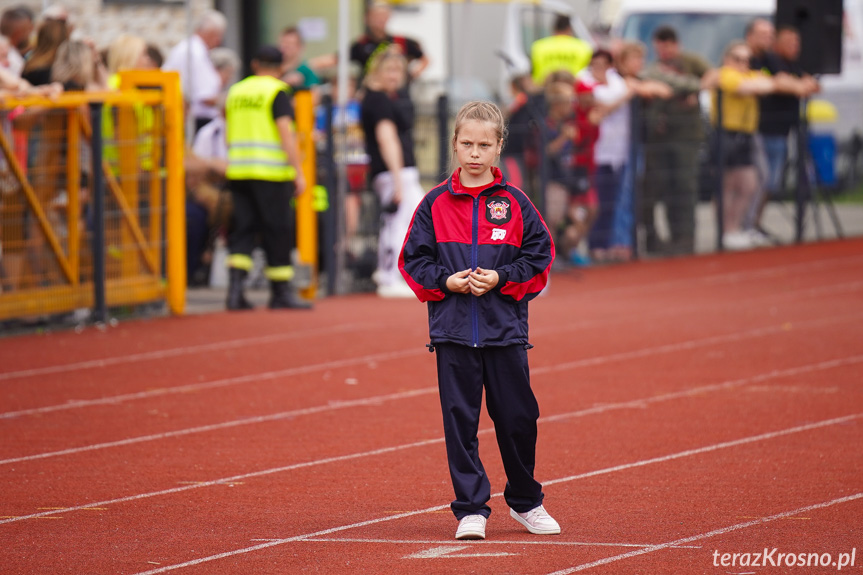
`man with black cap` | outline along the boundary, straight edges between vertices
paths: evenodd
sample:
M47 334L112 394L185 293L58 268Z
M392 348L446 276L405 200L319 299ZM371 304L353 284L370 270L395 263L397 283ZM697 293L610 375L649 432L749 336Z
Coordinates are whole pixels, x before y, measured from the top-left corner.
M256 235L260 234L267 261L266 275L270 282L271 294L269 305L270 309L310 308L311 304L300 299L291 288L294 271L291 265L291 253L295 244L294 217L290 199L305 192L305 181L301 170L300 155L293 129L293 111L289 97L287 84L278 79L281 71L282 53L274 46L264 46L257 53L252 63L253 75L233 85L229 91L225 105L228 149L228 167L226 173L233 201L232 225L228 240L229 288L226 307L230 310L243 310L253 308L244 296L243 283L252 265L251 253L255 245Z

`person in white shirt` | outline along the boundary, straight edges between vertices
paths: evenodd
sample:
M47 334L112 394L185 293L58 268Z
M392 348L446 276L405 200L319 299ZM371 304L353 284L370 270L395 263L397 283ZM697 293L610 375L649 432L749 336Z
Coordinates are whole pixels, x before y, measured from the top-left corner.
M596 84L593 93L602 114L599 137L595 145L596 187L599 195L600 211L596 222L590 233L589 240L593 258L598 261L615 261L630 258L631 241L627 234L616 233L615 226L621 210L632 211L632 199L625 196L630 139L630 101L634 93L624 79L613 67L613 56L608 50L600 49L594 52L589 67L577 75Z
M4 72L6 74L11 74L17 77L20 77L20 72L16 73L10 68L11 64L9 56L12 49L9 41L5 36L0 36L0 67Z
M222 81L209 56L209 51L221 44L227 25L226 18L219 11L211 10L204 13L198 23L194 34L174 47L170 52L162 68L167 71L174 70L179 72L184 96L188 106L188 113L195 119L195 131L219 115L216 102L222 87Z
M14 75L20 78L25 62L23 55L27 53L31 47L30 41L34 28L34 19L32 11L25 6L21 5L5 9L0 16L0 35L8 39L10 46L7 57L9 63L4 67Z

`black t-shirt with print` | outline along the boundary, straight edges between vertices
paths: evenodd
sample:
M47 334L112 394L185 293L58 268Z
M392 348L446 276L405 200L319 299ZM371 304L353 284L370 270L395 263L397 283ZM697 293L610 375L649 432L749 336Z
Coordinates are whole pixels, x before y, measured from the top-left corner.
M770 94L759 98L759 133L771 136L786 136L800 123L800 99L796 96L788 94ZM762 71L769 75L774 76L781 72L797 77L803 77L804 71L798 62L787 60L770 51L763 55L751 58L750 69Z
M423 52L418 42L408 38L387 35L382 41L375 40L367 36L363 36L353 43L350 50L350 57L351 61L356 62L361 67L360 78L364 77L367 72L369 62L374 55L380 50L384 49L391 44L395 44L401 48L403 54L409 63L410 62L423 57Z

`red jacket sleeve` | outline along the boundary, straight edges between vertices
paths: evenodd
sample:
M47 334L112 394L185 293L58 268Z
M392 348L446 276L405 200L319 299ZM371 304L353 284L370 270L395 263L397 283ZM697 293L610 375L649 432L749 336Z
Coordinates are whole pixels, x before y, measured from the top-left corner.
M440 301L449 293L445 286L450 273L444 266L439 263L438 252L438 247L435 235L431 209L433 198L432 194L427 194L416 210L410 224L399 258L398 266L401 273L420 301Z
M538 295L547 284L548 277L555 254L555 249L551 235L543 219L536 208L522 192L519 201L521 206L523 225L523 238L519 256L510 264L502 266L496 270L500 276L499 289L501 294L512 298L517 301L528 301Z

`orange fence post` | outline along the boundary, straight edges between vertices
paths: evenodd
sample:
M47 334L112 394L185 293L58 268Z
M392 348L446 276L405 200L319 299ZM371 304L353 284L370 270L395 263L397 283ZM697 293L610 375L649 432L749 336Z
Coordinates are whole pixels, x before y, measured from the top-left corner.
M0 281L0 319L66 312L94 306L94 287L89 245L90 233L82 218L85 203L93 202L92 185L85 188L81 175L91 167L82 165L82 147L100 134L92 134L89 114L80 113L92 103L113 107L112 121L114 154L91 178L103 174L107 185L102 198L111 203L114 246L122 248L121 260L101 286L108 307L139 304L156 300L166 300L172 313L182 315L185 305L185 200L183 158L183 110L177 73L151 72L124 72L120 92L68 93L50 99L38 96L0 100L0 110L25 109L24 119L12 127L19 130L34 122L50 128L37 133L38 168L28 173L19 138L13 145L0 130L0 157L4 157L14 180L0 212L4 243L3 257L8 275ZM28 220L32 223L26 230L15 223ZM162 253L166 254L165 280L163 276ZM61 274L50 267L56 260Z
M316 183L316 166L315 149L313 136L314 124L314 110L311 92L305 90L296 92L294 97L296 129L302 162L302 169L306 184L306 191L296 200L297 246L300 261L310 267L311 277L311 284L300 292L306 299L314 299L317 285L318 251L318 236L317 213L313 207L313 190Z

